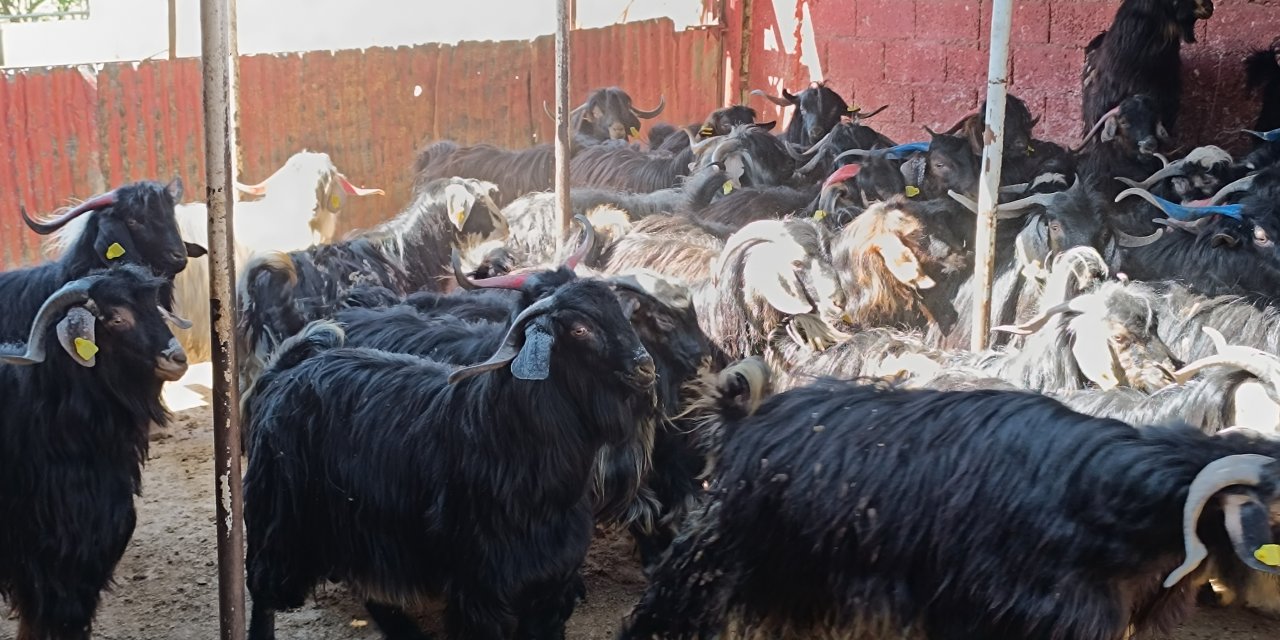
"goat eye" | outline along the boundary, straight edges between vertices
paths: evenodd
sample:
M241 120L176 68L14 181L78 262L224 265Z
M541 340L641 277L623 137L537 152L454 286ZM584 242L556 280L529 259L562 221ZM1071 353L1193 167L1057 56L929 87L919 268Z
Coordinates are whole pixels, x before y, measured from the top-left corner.
M591 332L589 328L583 325L575 325L571 330L571 335L576 338L584 338L590 335Z
M1271 240L1264 229L1255 227L1254 232L1254 240L1256 244L1263 246L1267 246L1271 244Z

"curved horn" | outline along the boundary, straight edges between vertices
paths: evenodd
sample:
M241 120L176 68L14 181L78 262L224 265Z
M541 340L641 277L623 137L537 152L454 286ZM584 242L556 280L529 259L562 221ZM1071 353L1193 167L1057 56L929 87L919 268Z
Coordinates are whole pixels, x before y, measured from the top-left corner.
M1239 205L1191 206L1173 203L1157 196L1142 188L1134 187L1122 191L1116 198L1115 203L1132 195L1137 195L1147 201L1161 209L1169 218L1184 221L1192 221L1212 215L1221 215L1239 220L1243 219L1243 207Z
M698 140L695 134L684 128L684 130L690 142L690 147L695 156L699 156L708 145L714 143L719 144L724 141L722 136L713 136L702 140Z
M1226 488L1239 485L1256 486L1261 480L1264 467L1275 462L1275 458L1253 454L1243 454L1223 457L1208 464L1196 475L1189 488L1183 511L1183 533L1186 557L1183 563L1168 576L1162 586L1170 588L1194 571L1208 556L1208 551L1197 532L1200 515L1214 495Z
M520 290L528 277L529 273L510 274L475 280L470 279L464 272L458 250L454 248L451 253L451 263L455 278L460 288L468 290L485 289L503 289Z
M836 162L847 157L866 158L871 156L875 153L872 151L860 149L852 149L842 152L834 157L833 162Z
M583 239L578 248L568 258L563 265L573 271L587 255L590 251L595 241L596 233L593 227L585 216L576 213L572 218L584 227L584 234Z
M28 217L25 207L20 207L20 213L27 226L36 233L42 235L48 235L59 229L72 220L87 212L99 210L114 205L116 201L116 193L114 190L94 197L56 217L45 221L36 221Z
M1166 179L1186 174L1185 168L1190 164L1195 164L1189 156L1180 160L1168 164L1142 181L1138 182L1120 178L1116 178L1132 187L1140 187L1148 189Z
M347 177L338 171L336 177L344 192L350 195L358 196L377 195L386 195L382 189L374 188L367 188L357 187L351 183Z
M1207 217L1191 222L1182 221L1171 218L1157 219L1153 220L1153 223L1160 225L1185 231L1194 235L1198 235L1203 231L1204 227L1208 222L1210 218Z
M1025 182L1023 183L1006 185L999 188L999 192L1003 194L1015 194L1024 192L1029 188L1030 184Z
M1240 131L1254 136L1266 142L1273 142L1280 141L1280 129L1276 129L1268 132L1262 132L1246 129L1241 129Z
M1046 310L1039 315L1024 323L1016 325L1005 325L992 328L992 331L997 331L1015 334L1025 336L1036 332L1046 324L1055 316L1064 312L1073 311L1069 302L1056 305Z
M645 119L651 119L661 114L665 107L665 97L660 95L660 101L657 107L651 110L638 109L633 105L629 108L637 117Z
M1036 194L1008 203L997 205L996 210L996 219L1003 220L1019 218L1026 214L1031 206L1038 205L1047 207L1052 204L1055 194ZM974 213L978 213L978 204L974 199L949 189L948 195Z
M931 142L917 142L915 143L908 143L895 146L885 150L885 154L892 158L908 154L926 152L930 150Z
M1116 107L1105 113L1082 139L1073 150L1078 151L1084 147L1103 127L1107 120L1117 116L1120 112L1120 108L1118 104Z
M244 193L255 196L264 196L267 192L267 186L270 179L269 177L268 180L252 185L247 185L237 181L233 181L234 188Z
M1208 204L1212 206L1220 205L1228 197L1237 193L1246 192L1251 189L1257 176L1256 174L1252 174L1239 179L1224 186L1208 200Z
M1229 345L1222 334L1214 328L1205 326L1201 329L1214 343L1217 354L1196 360L1174 373L1175 380L1180 383L1185 383L1201 370L1215 366L1226 366L1238 368L1273 386L1280 383L1280 357L1258 349L1236 345Z
M945 131L943 133L947 135L953 134L960 130L970 118L980 115L980 111L974 111L969 113Z
M794 106L792 102L784 98L765 93L764 91L758 89L751 91L751 95L760 96L781 107L787 107Z
M879 114L887 109L890 105L886 104L868 113L864 113L859 110L853 114L853 120L855 124L861 121L869 119Z
M93 284L105 276L96 275L69 282L47 298L40 308L33 321L28 339L23 353L5 352L0 349L0 362L22 365L38 364L46 360L45 338L48 327L56 321L70 307L90 301L89 291Z
M796 173L802 175L807 174L816 168L823 158L829 154L829 149L823 148L816 154L804 165L796 170Z
M832 130L806 150L800 153L802 156L807 157L825 145L836 132L839 127L833 127Z
M1152 244L1160 239L1163 235L1165 229L1157 229L1154 233L1144 236L1133 236L1117 229L1113 231L1119 245L1128 248L1134 248L1146 246Z

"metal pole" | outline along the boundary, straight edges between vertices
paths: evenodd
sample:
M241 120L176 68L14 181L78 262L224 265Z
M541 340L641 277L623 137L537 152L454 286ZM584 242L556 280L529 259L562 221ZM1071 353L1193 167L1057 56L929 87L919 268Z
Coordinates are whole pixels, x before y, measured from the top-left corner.
M234 314L236 308L233 273L234 261L232 177L231 96L230 44L233 36L230 0L201 0L201 32L205 126L206 169L213 361L213 402L216 512L221 640L242 640L245 636L245 597L238 392L235 376L237 368L233 338Z
M570 205L569 168L570 134L569 111L569 40L571 19L570 0L556 0L556 9L557 27L555 45L555 98L556 102L555 181L556 205L562 224L562 231L559 235L559 243L562 247L571 224L572 210Z
M240 80L239 73L238 28L237 23L238 15L237 0L228 0L229 24L230 34L228 51L230 82L228 94L228 102L230 110L230 117L229 142L232 152L229 176L234 180L239 178L241 169L243 165L243 151L238 142L240 131L239 84ZM240 192L233 188L231 192L234 199L239 200Z
M168 36L169 60L176 60L177 23L177 7L176 9L177 0L168 0Z
M1008 74L1009 35L1011 30L1012 0L994 0L988 78L985 142L979 180L978 207L979 211L976 236L975 293L974 316L972 322L971 347L974 351L986 349L990 329L991 297L994 272L996 220L995 215L1001 177Z

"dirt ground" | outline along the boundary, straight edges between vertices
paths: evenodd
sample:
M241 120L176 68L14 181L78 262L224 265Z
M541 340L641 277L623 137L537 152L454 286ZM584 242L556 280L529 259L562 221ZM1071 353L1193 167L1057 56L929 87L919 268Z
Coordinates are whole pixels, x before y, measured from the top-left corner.
M103 598L93 637L108 640L210 640L219 634L216 584L211 413L207 406L178 413L173 424L153 436L134 538L116 572L117 586ZM586 575L589 595L569 624L568 640L603 640L612 638L619 622L643 589L643 578L629 555L629 543L618 539L598 540L587 562ZM380 636L365 617L363 609L340 587L325 587L301 610L279 614L277 627L280 640L374 640ZM1169 640L1273 640L1280 636L1280 624L1243 612L1204 611ZM17 631L15 621L0 619L0 639L12 639Z

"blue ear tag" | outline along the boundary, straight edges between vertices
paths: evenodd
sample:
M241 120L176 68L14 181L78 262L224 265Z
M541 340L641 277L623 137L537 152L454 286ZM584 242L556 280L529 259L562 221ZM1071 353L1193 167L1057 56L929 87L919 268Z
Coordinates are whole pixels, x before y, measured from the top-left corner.
M514 377L524 380L544 380L548 378L551 352L553 337L541 327L535 324L530 324L525 331L525 343L511 364L510 369Z

